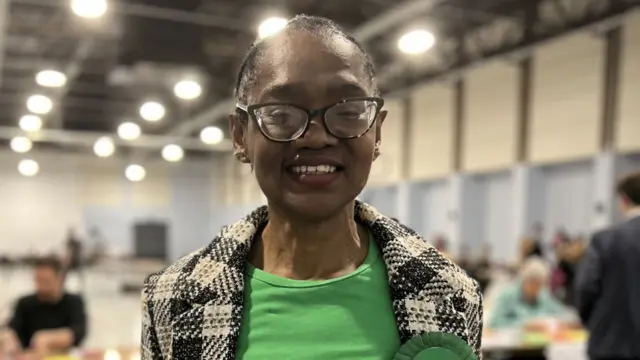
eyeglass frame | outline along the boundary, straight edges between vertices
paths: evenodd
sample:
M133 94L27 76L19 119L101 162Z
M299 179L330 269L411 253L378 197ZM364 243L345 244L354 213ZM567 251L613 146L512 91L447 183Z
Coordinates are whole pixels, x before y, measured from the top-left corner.
M344 99L323 108L311 110L294 104L283 102L272 102L249 105L243 105L236 102L236 109L244 112L255 121L262 134L268 139L272 141L281 143L294 141L302 137L308 132L312 119L319 115L321 116L322 124L327 132L338 139L347 140L359 138L367 133L372 127L380 113L384 105L384 99L379 97L356 97ZM327 125L326 115L327 111L338 105L353 101L370 101L376 103L376 112L373 120L361 134L354 136L346 137L338 136L331 131ZM303 129L298 136L290 139L283 140L279 139L275 139L267 134L262 128L262 122L257 116L256 111L267 106L286 106L295 108L301 110L308 115Z

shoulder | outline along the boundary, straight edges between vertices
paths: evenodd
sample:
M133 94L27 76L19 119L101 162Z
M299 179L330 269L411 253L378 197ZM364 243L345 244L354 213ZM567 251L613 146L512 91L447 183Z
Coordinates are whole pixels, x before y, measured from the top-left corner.
M35 306L39 303L35 294L31 294L29 295L23 296L19 298L16 302L16 307L19 308L27 308Z
M144 283L143 292L143 301L150 301L159 296L166 298L167 296L174 297L178 295L179 285L180 279L185 277L193 272L195 268L195 264L204 259L204 254L207 248L207 246L183 257L166 268L148 276Z
M83 297L81 295L69 293L65 293L63 298L65 302L70 303L68 304L80 305L84 303Z
M455 305L460 305L458 309L466 312L466 309L481 310L482 304L482 296L478 282L468 275L466 271L460 267L446 254L441 253L406 225L398 224L399 231L392 231L405 247L407 258L401 261L405 264L398 268L398 276L414 284L425 283L418 287L437 297L448 298L454 301ZM395 254L401 254L400 249L394 249ZM432 284L438 284L433 288Z

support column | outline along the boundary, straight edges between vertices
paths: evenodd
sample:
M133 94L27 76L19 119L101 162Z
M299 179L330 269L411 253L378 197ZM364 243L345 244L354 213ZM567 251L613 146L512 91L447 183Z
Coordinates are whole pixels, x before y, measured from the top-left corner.
M412 209L412 192L413 188L411 183L407 181L402 181L397 185L396 208L396 213L395 215L402 224L409 225L410 221L410 216Z
M524 236L528 234L532 226L535 221L532 216L531 201L532 190L531 167L526 164L518 164L512 170L512 175L513 197L512 202L513 220L511 236L512 240L508 245L508 249L500 252L506 256L506 260L510 262L518 260L519 244L520 240Z
M591 230L596 231L608 226L615 222L617 215L615 185L616 187L616 177L618 164L618 160L614 153L610 152L604 152L596 156L594 160L594 198L592 224Z
M449 225L447 234L449 241L450 252L455 255L459 254L462 249L466 250L467 255L477 255L482 248L483 233L483 220L479 215L479 211L484 202L481 194L473 178L465 174L460 173L452 175L449 181L450 191Z

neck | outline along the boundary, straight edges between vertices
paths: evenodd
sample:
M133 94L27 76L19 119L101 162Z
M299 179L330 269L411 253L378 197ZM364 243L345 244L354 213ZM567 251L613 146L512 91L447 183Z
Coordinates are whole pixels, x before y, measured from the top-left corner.
M629 206L625 211L625 216L629 218L633 218L639 216L640 216L640 206Z
M353 272L364 260L368 252L369 236L366 230L354 221L354 206L347 206L345 210L333 217L322 221L310 222L294 220L273 207L269 207L269 221L263 232L261 237L253 246L250 256L250 262L255 266L269 273L296 280L316 280L336 278Z

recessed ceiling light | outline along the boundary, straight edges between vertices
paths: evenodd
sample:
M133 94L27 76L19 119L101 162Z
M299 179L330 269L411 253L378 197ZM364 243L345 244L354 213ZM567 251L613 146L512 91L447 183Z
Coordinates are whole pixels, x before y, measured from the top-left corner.
M154 101L150 101L145 103L140 107L139 112L141 117L145 120L151 122L155 122L161 120L165 116L166 112L165 106L158 102Z
M108 8L107 0L71 0L71 8L74 13L78 16L83 18L92 19L96 19L102 17L106 12Z
M44 70L39 72L36 76L36 83L41 86L46 87L56 88L63 87L67 82L67 77L64 73L54 70Z
M17 136L12 139L10 143L10 146L12 150L18 153L24 153L28 152L32 149L33 145L31 140L29 138L21 136Z
M95 154L99 157L103 157L103 158L111 156L115 151L115 145L113 141L110 137L100 137L95 143L93 149Z
M19 122L19 126L23 131L30 132L36 132L41 130L43 123L42 119L35 115L25 115L20 118Z
M277 17L273 17L265 20L261 23L258 29L258 35L261 40L269 36L274 35L283 29L284 29L287 24L288 20L284 18Z
M37 175L39 171L39 165L36 161L29 159L24 159L26 160L21 160L18 165L18 170L23 176L30 177Z
M177 83L174 87L174 94L179 98L185 100L193 100L201 96L202 92L202 88L200 84L195 81L191 80L184 80Z
M200 138L205 144L214 145L219 144L224 139L224 135L222 130L215 126L210 126L203 129L200 134Z
M125 175L127 179L133 182L139 182L143 180L146 176L146 172L145 168L140 165L134 164L127 166L126 170L125 171Z
M430 49L435 45L436 40L434 34L426 30L415 30L405 34L399 39L398 43L398 47L403 53L410 54L417 54L424 53Z
M135 123L131 122L125 122L120 124L117 130L117 133L119 137L125 140L134 140L141 136L141 130L140 126Z
M172 144L165 146L162 150L162 155L165 160L171 162L177 162L183 159L184 155L184 151L180 146L173 144Z
M50 112L53 108L53 104L52 100L48 97L43 95L33 95L28 98L27 103L27 108L33 113L43 115L41 114L46 114Z

